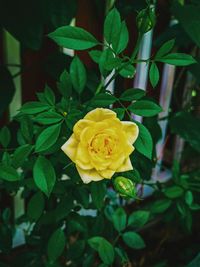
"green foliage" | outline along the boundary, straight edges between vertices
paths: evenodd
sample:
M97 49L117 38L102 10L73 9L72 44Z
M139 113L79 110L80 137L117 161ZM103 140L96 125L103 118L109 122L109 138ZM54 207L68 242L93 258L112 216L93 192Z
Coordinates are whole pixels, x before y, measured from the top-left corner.
M125 244L131 248L136 249L143 249L145 246L145 244L141 236L138 234L134 232L125 232L122 236L123 240L125 243Z
M85 86L87 78L86 75L86 71L84 66L80 59L76 56L73 60L70 66L70 76L72 83L73 86L76 91L80 94L83 90Z

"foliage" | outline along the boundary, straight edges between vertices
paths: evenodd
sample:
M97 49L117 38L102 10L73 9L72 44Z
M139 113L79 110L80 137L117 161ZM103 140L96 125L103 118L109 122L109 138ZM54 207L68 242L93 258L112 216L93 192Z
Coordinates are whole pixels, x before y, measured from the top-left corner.
M156 233L155 226L167 228L167 233L163 238L163 244L173 228L187 235L191 235L200 206L199 201L200 182L198 168L183 169L179 162L173 161L171 180L165 183L150 180L150 175L155 165L155 148L160 131L156 117L162 110L158 103L140 88L129 88L117 94L111 93L108 89L109 84L118 77L131 79L135 75L136 65L144 61L150 66L149 75L149 82L155 90L160 80L160 64L164 63L186 67L197 62L192 55L178 51L177 41L170 36L163 36L164 41L158 48L156 53L146 60L140 60L137 56L143 35L154 27L156 23L155 10L149 2L139 10L136 20L138 35L138 40L130 56L125 53L129 42L129 34L126 22L116 7L107 13L104 24L104 43L82 28L67 25L74 12L74 6L69 6L72 11L64 20L66 10L64 2L59 3L63 8L56 7L56 1L52 1L52 7L44 21L51 21L51 32L47 35L60 46L76 50L87 50L89 56L98 65L98 73L91 74L79 56L75 56L61 73L57 81L57 88L45 87L44 91L37 94L37 101L25 103L14 118L17 128L3 127L0 132L0 160L0 189L13 196L22 189L21 197L27 202L26 212L14 221L8 208L1 211L0 248L3 256L12 253L12 239L17 228L24 226L26 253L21 251L12 266L31 267L88 266L125 266L132 263L136 266L179 266L165 258L159 258L149 263L144 259L144 265L139 265L141 252L148 250L151 245L149 241ZM134 145L136 150L130 158L135 169L122 173L115 173L112 179L106 179L85 185L81 179L75 165L60 149L72 134L74 125L90 111L96 108L109 108L114 110L120 120L133 121L139 126L139 135ZM186 147L193 153L199 153L199 119L192 114L192 104L184 109L169 115L170 131L182 137L186 142ZM7 26L7 21L1 16L6 28L25 45L38 49L40 41L34 38L39 36L38 31L43 29L44 17L37 21L39 25L36 32L31 29L36 25L31 21L26 38L18 28L13 28L14 20ZM190 17L190 24L186 24L185 6L178 4L171 7L174 14L179 20L183 29L189 36L189 41L199 45L195 29L196 25ZM9 103L14 90L7 71L3 69L6 78L0 82L9 92L4 105ZM146 185L154 189L150 201L143 200L139 188L143 190ZM189 256L185 255L184 264L188 263L200 251L198 246ZM133 119L133 114L145 117L143 124ZM196 7L193 3L188 10L192 12ZM3 260L1 266L9 266ZM186 160L188 160L187 151L184 151ZM160 250L160 239L156 248ZM199 13L195 11L195 20ZM191 24L195 26L191 32ZM195 264L196 259L188 267ZM29 19L28 15L24 20Z

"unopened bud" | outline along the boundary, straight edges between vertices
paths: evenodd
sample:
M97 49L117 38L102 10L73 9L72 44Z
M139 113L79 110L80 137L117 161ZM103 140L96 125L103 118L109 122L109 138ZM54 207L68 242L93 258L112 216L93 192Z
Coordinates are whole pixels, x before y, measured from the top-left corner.
M129 179L122 176L119 176L115 178L114 182L114 186L115 190L122 196L125 197L132 198L136 197L136 193L135 184Z

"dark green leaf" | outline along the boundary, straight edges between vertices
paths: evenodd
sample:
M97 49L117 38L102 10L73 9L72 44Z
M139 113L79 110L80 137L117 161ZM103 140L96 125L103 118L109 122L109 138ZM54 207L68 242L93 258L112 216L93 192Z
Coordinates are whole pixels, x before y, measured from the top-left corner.
M53 111L49 111L42 113L38 115L34 118L34 121L42 124L45 125L57 123L59 123L62 119L63 121L64 117L58 113Z
M144 90L136 88L130 88L132 89L128 89L123 92L120 97L120 100L127 101L131 101L141 99L144 95L145 97L146 92Z
M73 86L76 91L80 94L83 90L86 84L87 79L85 67L84 66L80 59L79 59L77 55L73 60L70 66L70 75Z
M65 236L63 230L59 229L57 229L51 236L48 242L47 251L48 257L51 262L55 262L60 256L63 252L65 247L65 243L66 241Z
M95 95L93 99L91 100L90 105L94 107L105 107L110 105L114 103L115 101L116 103L116 98L113 96L109 94L105 93L100 93L102 94Z
M150 159L152 158L153 143L151 135L147 128L143 125L137 122L137 124L139 128L139 135L134 145L137 150L142 154Z
M151 84L153 88L156 87L157 83L158 85L159 79L159 70L156 64L153 62L150 67L149 76Z
M21 179L19 175L15 169L13 167L5 165L6 164L0 164L0 179L1 179L12 182L13 181L17 181Z
M193 195L192 191L186 191L185 196L185 201L188 206L191 206L193 202Z
M55 105L55 95L51 88L47 86L45 88L44 95L46 99L48 104L53 105L51 106Z
M97 251L102 261L106 264L111 265L113 263L114 259L114 249L113 247L105 238L96 236L97 237L93 237L88 240L89 245L95 250Z
M85 241L83 240L79 240L77 241L71 245L70 244L69 248L67 252L67 256L71 259L74 260L80 257L81 257L82 253L83 254L85 247Z
M91 193L92 201L96 207L97 209L101 209L104 204L104 200L106 192L106 186L104 182L100 181L101 182L93 182L91 185Z
M98 64L100 60L100 58L103 52L99 50L93 50L89 52L89 54L93 61Z
M123 68L121 69L119 73L122 77L127 78L133 78L136 72L135 67L134 69L133 65L129 64L128 65L125 63Z
M14 155L13 153L12 165L16 168L20 167L28 157L30 154L33 148L33 146L28 144L24 144L26 145L23 145L19 147L15 150Z
M164 43L157 52L155 56L155 58L160 58L162 57L171 51L174 46L175 42L175 39L171 39L173 40L170 40Z
M125 113L125 109L123 108L114 108L113 111L117 113L117 117L121 120L123 120Z
M190 55L189 55L182 53L174 53L166 55L161 58L156 58L156 62L157 61L173 65L178 66L185 66L190 65L196 63L196 60Z
M107 71L111 71L111 70L119 68L122 64L122 60L120 58L114 57L116 58L111 58L107 60L109 61L105 61L105 66L104 64L105 69L109 70Z
M27 208L27 215L29 219L33 221L37 221L39 219L43 212L45 203L43 195L41 192L37 192L37 193L33 195L28 203Z
M134 232L125 232L122 236L123 240L126 244L127 245L132 248L135 249L142 249L146 246L145 245L144 241L140 235Z
M128 109L132 112L137 115L149 117L154 116L161 112L162 110L162 108L158 105L155 103L151 101L145 100L138 100L129 106Z
M160 199L162 200L158 200L152 203L151 207L151 211L154 213L161 213L165 211L169 208L172 203L172 200L168 199Z
M30 102L26 103L21 107L20 111L26 114L30 115L39 113L45 111L49 109L49 106L44 104L45 103L38 102L34 101L36 102Z
M53 189L56 179L56 177L54 169L50 161L45 158L46 157L40 156L39 156L34 165L33 170L33 174L34 180L39 189L43 192L48 196L50 195Z
M118 42L119 35L121 27L121 20L120 15L116 8L113 8L108 14L106 17L104 24L104 36L108 44L112 44L115 43L115 47L117 46Z
M60 91L63 96L69 98L71 96L72 88L72 84L71 79L69 74L65 69L60 76L58 86L59 91Z
M46 150L56 143L57 140L59 135L61 126L60 124L56 124L56 125L51 126L42 131L42 132L38 137L36 141L35 150L37 152L41 152Z
M184 191L182 187L175 185L170 187L169 187L164 190L164 193L167 197L172 199L177 198L183 195Z
M85 30L81 28L77 27L69 26L64 26L57 29L53 32L48 35L51 39L52 39L60 46L62 46L66 48L77 50L84 50L95 46L99 43L98 42L95 38L95 37Z
M113 48L117 54L122 52L126 47L128 43L129 37L129 35L127 27L125 22L124 20L121 24L120 33L119 31L118 37L114 43L113 41Z
M9 130L5 125L0 131L0 141L1 145L5 148L9 145L11 137L11 135Z
M128 221L128 225L130 226L137 227L141 227L147 223L149 219L150 213L147 211L143 211L141 210L139 211L134 212L129 216Z
M102 74L102 75L106 76L108 73L106 66L107 62L112 59L114 58L112 51L109 49L105 49L102 53L100 58L99 61L99 68Z
M120 232L124 230L126 226L127 216L123 208L118 208L114 213L112 216L113 224L115 228L118 232Z

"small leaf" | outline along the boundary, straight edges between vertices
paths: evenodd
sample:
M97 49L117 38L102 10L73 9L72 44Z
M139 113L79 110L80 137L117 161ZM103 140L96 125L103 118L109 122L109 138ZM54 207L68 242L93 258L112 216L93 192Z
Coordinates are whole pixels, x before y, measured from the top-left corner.
M95 182L91 184L91 193L92 201L96 207L97 209L101 209L104 204L104 200L106 192L106 186L104 182L100 181L99 182Z
M175 42L175 39L171 39L173 40L170 40L164 43L159 49L156 54L155 58L160 58L162 57L171 51L174 46Z
M116 230L119 232L123 231L125 229L126 225L127 216L123 208L118 208L114 213L112 216L113 222L113 224Z
M123 120L125 113L125 109L123 108L114 108L113 111L116 112L117 116L120 120Z
M56 125L51 126L42 131L38 137L36 141L35 150L37 152L41 152L46 150L56 143L57 140L59 135L61 126L60 124L56 124Z
M55 105L55 95L51 88L50 87L46 85L44 93L44 95L46 99L48 104L53 105L51 106Z
M89 52L89 54L92 59L95 63L99 64L100 58L103 52L99 50L93 50Z
M172 199L177 198L183 195L184 191L182 187L175 185L170 187L169 187L164 190L164 193L167 197Z
M56 112L52 111L49 111L42 113L38 115L34 118L34 121L42 124L45 125L51 124L58 123L62 120L64 119L63 116Z
M141 227L147 223L149 219L150 213L147 211L143 211L142 210L134 212L129 216L128 221L128 226L139 227Z
M49 109L49 106L44 104L45 103L38 102L34 101L36 102L29 102L23 105L20 110L22 112L25 114L26 114L30 115L39 113L45 111Z
M21 179L21 178L15 169L11 166L6 165L4 164L0 164L0 179L1 179L12 182L13 181L17 181Z
M172 200L168 199L160 199L162 200L158 200L153 203L152 202L151 208L151 212L156 213L161 213L165 211L169 208L172 203Z
M119 31L118 37L114 43L113 41L113 48L117 54L121 53L127 46L129 38L129 35L127 27L125 22L124 20L121 24L120 33Z
M144 241L140 235L134 232L125 232L122 236L123 240L126 244L127 245L132 248L135 249L142 249L146 246L145 245Z
M150 133L146 127L140 123L137 122L137 124L139 128L139 135L134 145L137 150L142 154L150 159L152 158L153 142L152 138Z
M135 67L134 69L133 65L129 64L128 65L125 63L123 68L121 69L119 73L122 77L127 78L133 78L136 72Z
M114 259L114 249L113 247L105 238L96 236L89 239L88 242L91 247L98 252L99 256L104 263L110 265L113 263Z
M76 91L80 94L83 90L86 84L87 79L86 75L86 71L84 66L80 59L76 56L71 63L70 68L70 75L72 83L73 86Z
M81 28L77 27L69 26L65 26L58 28L53 32L48 35L51 39L52 39L60 46L62 46L66 48L77 50L83 50L96 46L98 43L94 36L85 30Z
M188 206L191 206L193 202L193 193L190 191L186 191L185 196L185 201Z
M55 262L61 255L63 252L65 247L66 239L64 233L61 229L57 229L51 236L48 242L47 251L48 257L51 262Z
M136 88L130 88L132 89L128 89L123 92L120 97L120 100L127 101L131 101L140 99L145 96L146 92L144 90Z
M122 60L120 58L114 57L116 58L107 59L109 60L105 62L105 69L107 69L108 71L112 71L111 70L119 68L122 64Z
M120 32L121 26L121 20L120 15L117 9L115 8L113 8L108 14L106 17L104 24L104 36L108 44L110 44L115 43L115 47L117 42L118 44L118 37Z
M34 180L39 189L43 192L48 196L50 195L53 189L56 179L56 177L54 169L50 161L45 158L46 157L40 156L39 156L34 165L33 170L33 174Z
M153 88L156 87L157 83L158 85L159 79L159 71L157 65L153 62L151 65L149 73L150 81Z
M110 105L114 103L115 101L116 103L116 98L110 94L104 93L100 93L102 94L95 95L93 99L91 100L90 105L94 107L105 107Z
M11 135L9 130L5 125L0 131L0 141L1 145L5 148L9 145L11 137Z
M128 108L130 111L137 115L149 117L154 116L161 112L162 110L162 108L158 105L155 103L151 101L145 100L139 100L130 105Z
M13 153L12 165L16 168L20 167L28 157L30 154L33 148L33 146L28 144L24 144L26 145L23 145L19 147L15 150L14 155Z
M58 88L60 92L64 97L69 98L71 96L72 88L72 84L71 79L69 74L65 69L60 76L58 86Z
M28 203L27 208L27 215L31 221L37 221L40 217L42 214L44 209L45 203L43 195L41 192L37 192L37 193L33 195Z
M156 62L157 61L173 65L178 66L185 66L190 65L196 63L196 60L190 55L189 55L182 53L174 53L161 57L163 58L156 58Z
M111 50L109 49L105 49L102 53L100 58L99 61L99 68L102 74L102 75L106 76L108 73L107 67L106 65L108 61L113 59L114 57L114 56Z

